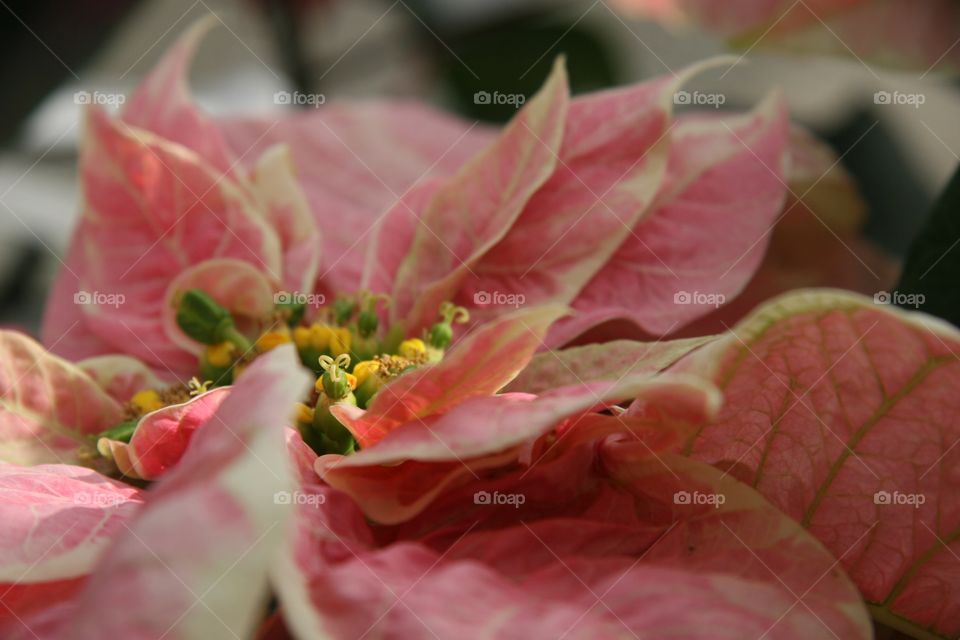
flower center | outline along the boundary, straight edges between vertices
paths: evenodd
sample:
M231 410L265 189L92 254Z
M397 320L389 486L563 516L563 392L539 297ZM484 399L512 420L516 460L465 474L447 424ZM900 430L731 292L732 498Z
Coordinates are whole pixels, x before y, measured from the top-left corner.
M340 298L307 319L305 306L287 302L276 304L272 317L259 320L252 329L241 328L241 321L202 290L190 288L180 298L176 315L178 326L189 337L204 345L198 364L198 375L188 384L164 390L144 389L133 396L127 407L127 421L99 435L128 443L138 422L145 414L188 399L214 387L233 384L256 357L284 344L293 343L303 364L316 376L314 387L297 407L295 417L297 427L305 442L319 454L331 453L350 454L359 447L351 433L339 422L330 410L333 405L343 404L367 409L385 383L408 371L440 361L454 334L453 325L465 323L469 318L467 310L447 302L439 307L439 320L419 337L405 337L395 328L386 331L380 320L380 310L391 303L386 296L365 292Z

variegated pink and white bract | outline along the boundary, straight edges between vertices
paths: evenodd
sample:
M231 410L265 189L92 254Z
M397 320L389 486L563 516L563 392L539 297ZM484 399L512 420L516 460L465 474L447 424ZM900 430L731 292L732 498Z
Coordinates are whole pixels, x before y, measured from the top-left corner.
M617 342L549 351L597 324L624 317L649 334L666 335L706 314L704 306L674 304L676 292L709 289L732 298L756 278L771 227L784 210L797 152L781 99L774 94L750 113L724 119L671 113L672 95L691 73L571 100L562 61L512 122L499 131L472 127L415 105L332 107L283 119L210 119L193 107L185 90L185 70L204 29L197 26L171 51L118 118L91 108L81 162L84 209L43 330L55 356L21 334L0 332L0 516L0 637L251 638L275 601L286 626L296 637L494 637L871 638L869 611L898 628L960 636L956 579L950 569L959 508L950 468L960 410L952 399L958 333L919 316L877 308L858 296L821 291L790 295L750 315L727 334L653 343ZM122 455L147 489L107 477L75 454L90 437L116 424L133 392L195 373L198 346L177 329L173 305L182 290L202 288L234 314L239 325L263 323L279 292L326 293L367 289L392 295L389 323L415 335L447 299L469 305L479 320L438 362L400 375L383 386L365 410L340 406L333 411L362 446L355 455L316 455L288 425L309 381L289 345L258 356L234 384L145 415ZM874 502L877 491L929 496L921 510ZM123 294L118 307L73 304L77 291ZM521 310L483 304L483 293L523 294Z

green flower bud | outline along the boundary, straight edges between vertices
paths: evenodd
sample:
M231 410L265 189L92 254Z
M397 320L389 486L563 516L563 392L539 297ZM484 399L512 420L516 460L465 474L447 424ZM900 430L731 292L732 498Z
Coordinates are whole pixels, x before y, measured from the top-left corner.
M356 443L351 433L331 414L330 407L335 404L347 404L356 406L356 398L349 391L347 396L337 401L333 401L326 396L322 396L315 407L313 427L317 434L322 451L317 453L335 453L346 455L353 452L356 448Z
M229 312L200 289L189 289L183 293L176 316L177 325L191 338L203 344L214 344L224 341L227 330L233 328L233 320Z
M451 343L453 336L453 330L450 324L445 322L436 322L431 328L428 335L428 341L431 346L438 349L444 349Z
M358 316L357 326L360 337L369 337L375 334L378 328L379 318L376 312L371 310L362 310Z
M348 324L354 313L355 307L355 303L352 299L346 298L338 298L333 305L333 310L335 322L339 325L343 326Z
M336 378L329 369L323 373L322 380L322 384L324 392L328 397L335 400L339 400L347 396L350 392L349 383L344 373L340 372Z

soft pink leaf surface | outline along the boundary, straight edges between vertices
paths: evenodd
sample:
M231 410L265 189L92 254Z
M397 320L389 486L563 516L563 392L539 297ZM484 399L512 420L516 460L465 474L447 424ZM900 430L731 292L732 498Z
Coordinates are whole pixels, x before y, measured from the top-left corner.
M212 15L193 24L165 54L161 60L132 95L122 111L122 120L130 125L143 129L188 148L202 158L221 175L231 174L235 163L221 133L216 124L196 107L189 92L188 83L189 67L202 39L216 22Z
M721 401L717 390L697 379L636 376L613 382L599 382L556 389L539 397L517 393L467 399L441 417L404 424L374 445L348 457L329 455L318 458L315 470L324 481L352 496L368 518L379 523L397 523L422 510L439 492L487 469L540 458L539 448L532 443L554 430L565 446L615 433L644 441L649 450L664 449L682 442L693 427L715 417ZM611 407L630 398L634 400L626 415L602 415L592 412Z
M363 275L362 288L379 292L390 292L399 267L407 257L420 224L419 213L425 210L431 200L445 182L439 178L431 178L423 181L411 187L396 203L383 213L376 225L366 258Z
M267 569L283 539L291 508L288 500L277 500L277 493L292 491L294 484L283 431L286 415L309 385L309 379L296 362L292 347L281 347L257 359L241 377L233 392L196 436L180 464L148 491L146 506L115 539L78 596L68 603L32 616L13 626L4 638L54 637L151 639L166 638L250 637L255 627L267 592Z
M752 113L729 122L723 118L681 117L670 132L671 144L666 177L649 212L603 268L580 293L572 305L579 313L559 323L551 334L550 344L564 344L587 328L615 318L627 318L653 335L668 333L708 311L724 299L734 297L750 279L763 257L769 230L784 204L788 125L784 102L776 95L769 98Z
M317 276L321 255L321 231L311 211L303 189L297 179L297 171L289 147L285 145L268 149L260 158L253 173L251 188L258 203L279 238L283 255L283 286L290 292L311 293Z
M960 439L960 333L920 314L908 314L850 294L817 290L785 296L769 303L736 326L733 333L691 355L676 367L706 374L724 389L725 403L720 418L689 441L687 451L752 485L787 514L802 523L838 557L883 622L917 633L920 628L951 638L960 634L960 541L960 449L954 446Z
M549 350L536 354L522 371L504 390L512 392L542 393L547 390L588 381L609 380L619 380L629 375L654 374L668 367L691 351L713 340L713 336L658 342L643 342L627 340L616 340L604 343L579 346L560 350Z
M161 379L148 367L134 358L123 355L115 354L94 357L77 362L77 366L86 373L109 395L115 400L122 403L129 401L136 392L147 389L159 390L169 385Z
M508 232L472 269L459 291L458 302L473 307L482 294L496 293L524 295L524 304L569 303L586 283L610 258L644 216L659 189L666 170L674 95L682 84L705 67L708 63L631 87L590 94L571 101L555 168L549 180L538 189ZM488 306L479 309L491 314L497 308Z
M294 543L274 573L288 625L301 637L350 638L372 633L398 638L484 636L503 638L560 637L582 638L621 637L739 638L768 636L782 638L870 638L869 622L856 591L821 545L749 489L700 464L671 460L666 468L637 443L606 446L600 454L595 443L585 443L545 463L477 479L448 491L416 519L393 527L371 526L345 496L318 484L310 491L325 507L305 506L298 511L299 527ZM678 486L725 495L724 505L677 505L673 499ZM522 503L485 502L475 497L481 494L525 497Z
M103 476L91 469L68 465L42 465L26 468L0 462L0 519L3 523L3 532L0 536L0 590L13 583L26 584L43 583L81 576L87 574L114 536L122 530L122 524L131 518L144 500L141 490Z
M220 387L191 399L184 403L167 406L147 414L141 418L129 443L102 440L97 447L109 447L109 452L121 472L130 477L147 480L155 480L167 472L178 463L186 451L195 432L210 420L220 405L230 393L231 387Z
M395 101L346 104L331 104L320 109L294 112L278 117L229 118L219 123L230 148L239 156L254 158L273 145L283 142L290 147L302 189L323 234L320 279L330 282L334 292L354 290L360 285L365 259L379 218L421 180L451 174L493 140L492 132L481 126L472 125L419 104Z
M539 307L506 315L477 329L458 343L439 363L409 372L393 380L380 389L365 414L342 415L346 425L363 446L370 446L401 424L444 413L468 398L493 394L509 383L542 345L543 338L551 324L566 311L560 307Z
M408 258L399 266L393 291L392 317L396 320L403 319L411 331L417 331L432 322L441 303L452 298L460 284L480 257L507 234L531 198L553 173L561 146L569 101L566 72L561 58L555 65L545 85L519 112L504 129L495 143L473 158L436 192L420 215Z
M16 332L0 330L0 451L0 460L27 465L76 461L79 450L92 444L87 437L114 426L122 420L123 413L121 405L104 391L90 376L78 367L47 352L31 338Z
M273 280L280 280L281 259L279 241L273 229L262 219L246 192L231 180L215 174L206 161L184 148L113 120L97 108L89 109L86 137L81 156L81 178L84 189L84 208L74 241L80 248L72 265L80 278L75 290L89 293L93 304L77 305L88 327L104 341L156 367L164 366L175 372L193 369L194 357L170 342L163 329L162 312L165 292L172 281L189 266L215 258L230 258L247 262ZM71 278L70 272L63 272L60 278Z

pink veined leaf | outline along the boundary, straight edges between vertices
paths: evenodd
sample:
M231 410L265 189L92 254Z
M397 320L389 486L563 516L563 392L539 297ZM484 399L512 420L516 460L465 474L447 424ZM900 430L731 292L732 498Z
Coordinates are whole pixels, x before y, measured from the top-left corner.
M104 391L117 402L124 403L128 401L139 391L146 389L152 389L156 390L166 387L169 383L158 377L151 369L141 362L129 356L117 354L89 358L76 363L77 367L89 375L97 384Z
M283 253L282 284L289 292L312 293L317 276L321 255L321 230L312 214L304 192L297 180L296 170L290 149L287 145L279 145L266 150L258 161L252 177L251 190L265 216L278 235Z
M352 638L367 633L386 633L395 638L472 636L481 633L498 638L562 637L577 638L620 637L746 638L870 638L869 619L855 589L818 542L748 488L702 464L673 458L657 461L640 443L605 444L583 443L551 462L474 479L449 490L415 519L390 527L371 525L347 497L320 484L311 488L315 503L299 508L297 535L273 573L287 623L298 637ZM677 504L674 497L680 487L725 497L721 505ZM486 496L524 496L511 502L482 499Z
M92 469L69 465L41 465L33 467L21 467L0 462L0 516L4 529L0 542L0 592L4 606L0 608L0 627L33 610L50 606L63 594L69 595L94 565L111 540L133 516L144 500L141 490L103 476Z
M122 420L123 410L119 402L102 390L95 380L75 365L47 352L28 336L13 331L0 331L0 457L3 461L26 465L76 462L81 449L90 449L92 442L88 437L116 425Z
M492 145L469 161L433 195L419 219L408 256L399 267L394 284L391 316L395 322L403 321L409 332L416 332L434 321L436 310L442 302L452 299L459 285L482 255L504 237L538 189L548 180L556 165L569 105L568 82L562 59L558 59L543 88L525 104Z
M414 185L396 203L383 213L375 227L366 258L361 287L368 290L387 293L391 291L397 271L408 255L417 230L421 223L419 216L426 208L430 201L444 183L443 179L433 178Z
M154 639L161 636L172 639L227 637L249 637L257 625L267 590L267 569L283 541L292 509L289 501L276 497L295 488L283 433L288 411L308 387L310 378L297 365L292 347L283 346L257 359L238 381L235 390L197 434L181 463L148 491L145 506L116 537L77 596L69 602L15 622L3 635L12 640L42 636L50 637Z
M81 248L75 257L80 280L75 289L89 294L89 304L77 305L87 326L105 342L146 362L175 372L190 371L195 365L194 357L170 342L163 329L162 314L163 296L171 282L188 267L218 257L245 261L275 281L280 281L281 259L278 237L255 209L247 193L228 178L216 176L206 161L188 150L112 119L98 109L90 108L81 160L81 177L84 189L84 209L74 240ZM70 272L63 272L60 278L70 278Z
M219 387L180 404L170 405L149 413L140 419L129 443L103 438L96 444L101 454L114 460L120 472L133 479L155 480L166 473L178 463L187 450L192 438L197 430L212 419L213 414L230 393L232 387Z
M713 335L695 338L657 342L643 342L627 340L616 340L604 343L583 345L560 350L549 350L536 354L522 371L504 390L511 392L541 393L550 389L581 383L585 381L618 380L629 375L647 374L652 375L665 369L690 352L713 340Z
M830 148L799 127L791 128L789 187L787 203L770 233L770 243L763 261L743 292L723 306L680 330L675 336L696 336L724 331L765 301L794 289L817 287L834 287L861 293L873 293L894 285L899 272L897 262L860 236L866 206L853 181ZM810 260L809 247L818 247L816 260Z
M720 117L710 118L694 117L680 118L672 130L667 175L650 210L611 258L578 295L572 306L578 313L562 321L551 332L549 344L564 344L590 327L618 318L627 318L651 335L669 334L740 292L760 264L768 240L769 230L784 204L788 124L784 102L778 95L773 95L748 115L729 121Z
M539 307L506 315L495 321L481 326L462 340L438 363L409 372L389 382L380 389L364 415L340 414L362 447L371 446L401 424L444 413L468 398L493 394L509 383L529 361L535 351L541 347L543 338L550 325L566 311L561 307Z
M510 229L472 268L460 287L457 302L476 309L477 318L494 312L476 302L486 292L521 294L525 304L570 303L630 235L649 210L666 173L674 97L683 84L698 73L725 60L720 58L687 68L679 73L629 87L596 93L574 99L570 104L555 169L547 182L539 188Z
M346 104L333 103L314 110L300 110L279 116L228 118L218 122L231 150L248 158L254 158L272 145L285 142L290 148L302 188L323 236L321 274L331 292L356 290L360 286L365 259L369 252L380 217L420 181L451 174L494 140L494 131L483 126L472 125L449 115L412 102L387 101Z
M315 468L326 483L352 496L371 520L388 525L403 521L424 508L437 495L482 470L537 457L533 450L524 455L523 447L554 430L559 431L558 442L581 440L581 430L595 440L608 433L660 443L662 447L681 442L692 429L679 426L700 424L716 415L721 398L714 388L695 379L664 377L652 380L642 375L611 382L598 382L555 389L538 397L516 393L468 399L440 417L406 423L372 446L348 457L331 455L319 457ZM594 414L631 398L638 409L621 417Z
M122 112L122 120L130 125L150 132L192 150L222 176L234 176L234 165L233 154L229 149L216 123L199 110L193 102L188 86L189 67L200 43L207 33L217 23L213 15L194 23L164 55L162 59L130 97Z
M708 376L723 389L726 402L719 418L690 439L684 450L753 486L784 512L800 522L831 550L856 582L878 620L917 636L956 637L960 632L960 566L957 559L960 535L960 447L960 398L955 392L960 382L960 335L955 329L923 315L903 312L854 295L824 290L810 290L773 300L737 325L733 332L681 361L675 368Z

